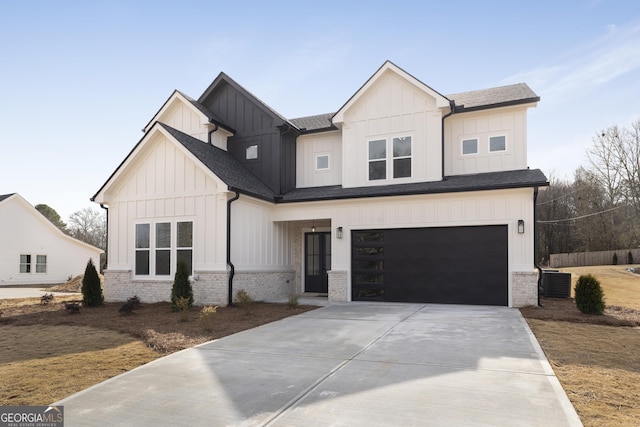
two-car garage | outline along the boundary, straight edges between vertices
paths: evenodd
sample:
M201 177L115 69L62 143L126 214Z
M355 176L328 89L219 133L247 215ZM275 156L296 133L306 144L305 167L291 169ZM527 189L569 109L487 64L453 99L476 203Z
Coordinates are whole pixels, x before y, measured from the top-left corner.
M352 301L369 301L373 300L405 302L497 305L508 306L508 227L503 224L482 226L442 227L363 230L352 230Z

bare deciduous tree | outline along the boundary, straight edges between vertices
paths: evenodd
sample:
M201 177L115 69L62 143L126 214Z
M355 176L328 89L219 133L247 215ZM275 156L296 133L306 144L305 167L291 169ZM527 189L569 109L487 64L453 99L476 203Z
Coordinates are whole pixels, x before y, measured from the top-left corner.
M91 208L85 208L72 214L69 219L68 223L68 227L70 235L84 242L102 249L106 248L106 219L104 214Z

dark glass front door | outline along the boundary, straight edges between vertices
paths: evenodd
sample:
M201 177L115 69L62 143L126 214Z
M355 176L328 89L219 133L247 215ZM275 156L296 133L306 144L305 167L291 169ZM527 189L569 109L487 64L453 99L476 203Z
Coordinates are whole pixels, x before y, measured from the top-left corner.
M305 233L305 292L328 293L328 279L327 270L331 270L331 234L328 232Z

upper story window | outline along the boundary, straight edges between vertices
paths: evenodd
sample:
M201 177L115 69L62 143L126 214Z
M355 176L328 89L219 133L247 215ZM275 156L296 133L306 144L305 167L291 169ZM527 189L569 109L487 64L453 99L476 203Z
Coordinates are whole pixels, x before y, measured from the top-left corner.
M405 137L393 137L393 178L402 178L411 177L411 166L412 144L412 139L409 135Z
M478 140L477 138L473 138L471 139L463 139L462 142L462 155L477 154L478 152Z
M387 155L386 146L387 142L385 138L381 140L375 140L369 141L369 180L377 180L386 179L386 166L387 162L386 159Z
M368 158L369 164L369 172L368 176L370 181L375 180L383 180L392 175L394 179L412 177L412 136L404 136L402 137L393 137L391 140L391 147L387 148L388 140L386 139L373 140L369 141L369 154Z
M326 170L330 169L329 155L327 154L323 154L321 155L317 155L316 158L316 162L315 169L318 170Z
M506 136L502 135L500 136L495 136L489 137L489 151L491 152L506 151Z
M251 145L246 148L246 159L248 160L253 159L257 159L258 157L258 145Z

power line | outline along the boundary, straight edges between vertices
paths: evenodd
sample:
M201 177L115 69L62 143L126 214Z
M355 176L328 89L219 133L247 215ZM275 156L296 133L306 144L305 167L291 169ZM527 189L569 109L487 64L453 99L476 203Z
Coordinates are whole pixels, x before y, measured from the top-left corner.
M572 221L589 217L602 214L608 212L618 209L622 207L626 207L628 205L622 205L615 207L602 211L585 215L580 216L566 219L554 220L542 221L540 220L536 221L537 223L546 224L544 223L551 224L562 222Z

